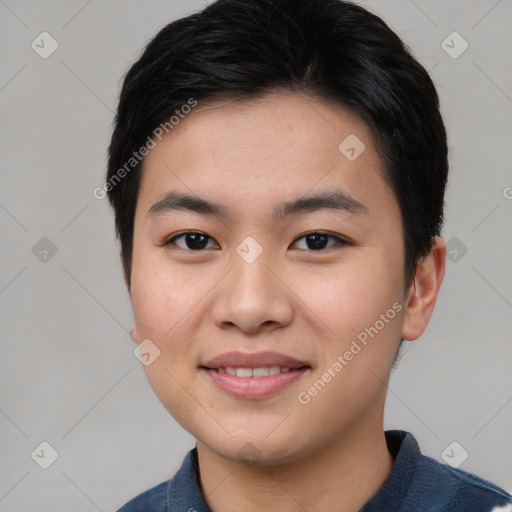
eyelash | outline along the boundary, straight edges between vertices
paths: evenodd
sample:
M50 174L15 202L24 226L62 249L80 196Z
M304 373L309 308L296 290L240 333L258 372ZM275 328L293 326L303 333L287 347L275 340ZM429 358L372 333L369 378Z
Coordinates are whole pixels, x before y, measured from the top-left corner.
M337 243L329 247L317 250L305 249L300 249L310 252L323 252L337 245L341 247L347 246L352 244L346 240L340 237L327 232L319 231L313 231L300 236L294 240L293 245L300 240L314 235L320 235L329 238L337 240ZM174 243L176 240L191 234L204 236L213 241L213 238L209 236L204 233L196 231L188 231L173 236L162 243L162 246L168 246ZM184 249L181 247L178 248L189 252L202 252L206 249L200 249L196 250L190 249Z

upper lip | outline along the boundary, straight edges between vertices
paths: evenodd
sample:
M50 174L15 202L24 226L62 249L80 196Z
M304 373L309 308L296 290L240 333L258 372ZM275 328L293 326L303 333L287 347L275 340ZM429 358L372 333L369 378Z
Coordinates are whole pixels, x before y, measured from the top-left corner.
M294 368L299 368L305 366L311 366L305 362L300 361L290 356L276 352L268 351L264 351L252 353L247 353L236 351L232 351L219 355L199 366L210 368L223 368L227 367L246 368L252 368L276 366Z

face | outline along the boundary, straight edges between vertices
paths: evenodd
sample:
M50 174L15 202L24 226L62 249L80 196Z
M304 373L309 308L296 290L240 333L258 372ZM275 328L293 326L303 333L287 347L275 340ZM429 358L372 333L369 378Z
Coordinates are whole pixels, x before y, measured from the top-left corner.
M385 390L404 322L404 247L399 206L387 182L367 126L351 112L337 105L295 94L274 94L258 100L231 102L198 109L185 118L146 156L135 218L131 294L135 322L134 339L161 353L144 368L152 388L168 412L202 444L221 456L235 460L253 449L262 463L276 464L304 457L329 446L351 431L381 427Z

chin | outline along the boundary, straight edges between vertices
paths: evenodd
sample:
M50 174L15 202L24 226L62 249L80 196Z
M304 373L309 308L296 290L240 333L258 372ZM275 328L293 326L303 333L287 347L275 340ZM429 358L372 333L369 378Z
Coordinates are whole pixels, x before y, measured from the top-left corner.
M226 434L222 439L213 439L208 435L202 437L196 437L202 444L222 458L235 462L243 464L248 467L277 466L291 463L304 457L315 450L310 443L310 450L306 449L308 442L304 443L288 430L285 435L279 436L274 432L269 436L268 431L260 433L241 434L230 436Z

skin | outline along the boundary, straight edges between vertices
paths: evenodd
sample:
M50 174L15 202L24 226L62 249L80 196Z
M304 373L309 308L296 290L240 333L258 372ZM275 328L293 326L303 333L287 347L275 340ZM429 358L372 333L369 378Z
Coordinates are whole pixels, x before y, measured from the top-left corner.
M201 487L213 512L276 510L291 511L358 510L377 492L391 472L393 460L388 452L382 427L386 388L400 337L410 341L420 336L429 321L444 274L446 245L438 236L430 253L420 262L413 283L405 283L402 223L398 204L387 182L367 125L344 107L299 94L274 93L258 100L233 101L194 110L146 156L135 218L131 294L135 325L132 336L136 343L149 338L162 353L144 369L154 392L172 416L197 440ZM197 367L218 354L234 350L252 352L272 349L308 363L312 367L298 381L268 398L256 400L234 398L216 387ZM278 202L339 187L366 207L364 215L325 209L272 220L272 209ZM306 406L296 399L326 372L365 328L373 325L395 302L403 307ZM195 195L229 206L234 215L228 220L183 210L148 216L148 210L170 190ZM205 248L195 252L183 237L168 246L162 243L173 235L189 231L202 232L210 237ZM366 148L356 160L350 162L337 148L349 134L356 134ZM264 251L253 263L247 263L235 250L247 236L253 237ZM351 242L346 245L331 237L321 251L307 244L304 235L321 231ZM246 464L237 452L249 441L257 450L257 465Z

